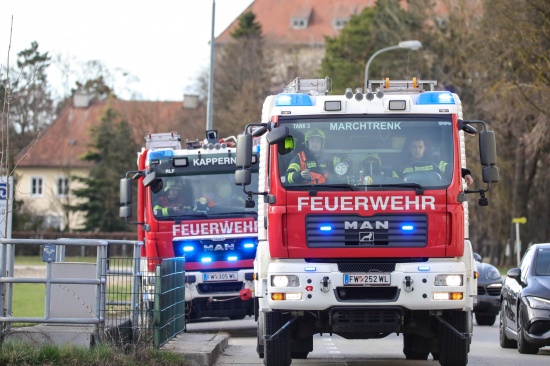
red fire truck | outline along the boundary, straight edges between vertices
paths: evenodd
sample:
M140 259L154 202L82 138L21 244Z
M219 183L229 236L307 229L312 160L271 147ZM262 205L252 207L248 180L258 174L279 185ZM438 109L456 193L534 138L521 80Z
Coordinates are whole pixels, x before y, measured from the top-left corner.
M483 121L464 121L458 94L435 90L438 82L431 80L370 80L365 91L347 89L345 95L329 95L330 79L297 79L281 94L270 96L264 101L262 123L248 124L246 132L238 137L236 183L246 185L251 182L252 138L261 136L259 157L260 167L258 192L244 188L250 200L256 193L263 196L258 208L259 243L255 263L255 295L259 300L257 350L265 365L289 365L293 358L305 358L312 349L313 335L319 333L337 334L347 339L383 338L393 333L403 334L403 351L407 359L427 359L430 354L443 365L467 365L472 333L472 311L477 293L477 273L468 232L467 193L479 194L479 205L488 205L485 194L498 179L495 137ZM468 190L462 176L466 176L465 134L478 134L484 189Z
M234 184L235 160L235 138L219 139L216 130L208 130L204 141L187 141L182 149L179 135L175 133L158 133L145 136L145 147L138 154L138 170L128 172L121 182L121 217L131 218L131 200L132 180L137 180L137 212L138 240L143 241L142 264L144 299L148 307L152 306L154 283L154 269L164 258L185 257L186 311L188 319L217 316L239 319L254 313L252 294L253 288L253 263L257 246L257 208L245 207L242 188ZM253 174L257 176L257 163L253 163Z

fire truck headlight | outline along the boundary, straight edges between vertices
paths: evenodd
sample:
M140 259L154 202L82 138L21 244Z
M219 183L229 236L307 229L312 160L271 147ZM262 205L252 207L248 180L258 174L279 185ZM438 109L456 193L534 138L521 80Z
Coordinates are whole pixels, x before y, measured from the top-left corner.
M277 276L272 276L271 284L275 287L298 287L300 284L299 279L297 276L293 275L275 275Z
M462 286L463 282L463 277L462 275L450 274L441 274L436 276L435 281L435 286Z

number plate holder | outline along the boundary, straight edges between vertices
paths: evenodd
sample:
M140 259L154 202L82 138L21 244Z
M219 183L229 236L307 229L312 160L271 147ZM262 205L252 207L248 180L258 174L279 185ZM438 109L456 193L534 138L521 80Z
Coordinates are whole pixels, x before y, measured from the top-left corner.
M391 283L391 273L374 272L376 273L344 273L343 278L344 286L389 286Z
M206 282L215 282L230 281L234 281L238 279L238 277L237 272L217 272L213 273L203 273L203 281Z

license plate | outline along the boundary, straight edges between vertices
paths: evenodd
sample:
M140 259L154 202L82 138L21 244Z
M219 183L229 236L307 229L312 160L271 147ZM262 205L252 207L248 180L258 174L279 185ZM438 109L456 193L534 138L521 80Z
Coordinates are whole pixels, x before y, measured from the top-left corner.
M391 281L391 273L371 273L367 274L344 274L344 286L363 286L386 285L390 285Z
M221 273L207 273L203 274L203 281L207 282L220 281L228 281L237 280L237 273L235 272L225 272Z

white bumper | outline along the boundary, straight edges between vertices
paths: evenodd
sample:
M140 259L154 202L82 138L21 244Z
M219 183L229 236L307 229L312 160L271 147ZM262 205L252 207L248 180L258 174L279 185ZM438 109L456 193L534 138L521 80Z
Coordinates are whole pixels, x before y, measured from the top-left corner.
M277 260L269 263L266 278L258 282L258 291L263 295L259 302L261 310L281 309L294 310L325 310L335 306L357 307L374 306L397 306L412 310L440 310L451 309L472 310L477 284L471 272L466 270L466 263L450 258L448 259L434 259L427 262L405 263L397 263L391 274L390 284L376 287L386 287L392 295L381 300L372 299L367 296L360 299L347 299L339 295L338 291L345 291L353 286L344 286L344 273L338 270L338 265L334 263L313 263L300 260ZM289 275L298 276L299 284L293 287L276 287L271 284L271 277L278 275ZM462 275L462 285L456 286L435 286L436 275ZM436 299L444 297L446 293L462 293L462 299L454 300ZM273 294L284 294L291 300L273 300Z

